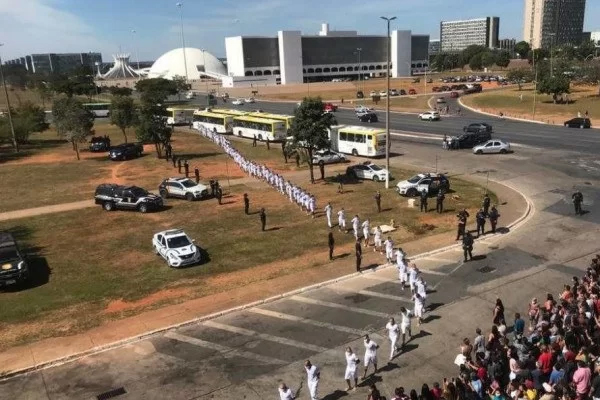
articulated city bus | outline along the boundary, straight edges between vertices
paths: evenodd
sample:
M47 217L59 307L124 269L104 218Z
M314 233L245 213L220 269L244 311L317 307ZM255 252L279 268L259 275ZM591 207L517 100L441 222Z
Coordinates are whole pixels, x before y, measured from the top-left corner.
M329 131L329 137L331 141L332 149L344 153L359 156L374 157L384 155L386 142L385 130L358 126L351 126L342 125L338 126L332 126Z
M185 125L190 124L193 120L193 115L197 108L186 108L171 107L167 108L168 113L167 122L168 125Z
M248 114L248 115L261 118L266 118L274 120L277 120L285 122L286 131L290 129L294 118L294 116L281 114L277 114L262 112L252 112Z
M195 111L193 115L193 125L194 129L199 129L202 127L211 131L216 132L220 134L232 134L232 124L233 118L232 116L220 114L209 111Z
M285 140L287 131L284 122L275 120L248 116L233 117L233 134L237 136L252 138L256 137L259 140L281 141Z
M109 112L111 104L112 103L85 103L84 102L83 107L93 113L95 117L108 117L110 116L110 112Z

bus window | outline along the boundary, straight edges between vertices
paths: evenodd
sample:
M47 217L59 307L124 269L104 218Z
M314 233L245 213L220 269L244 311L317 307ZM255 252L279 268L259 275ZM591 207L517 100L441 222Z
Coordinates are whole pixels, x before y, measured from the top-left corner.
M365 135L356 134L355 137L355 142L358 143L365 143Z
M370 141L372 140L372 135L367 135L367 140Z
M339 135L339 140L342 141L347 141L347 134L344 132L340 132Z
M355 135L352 133L348 133L347 136L347 141L352 142L356 141L355 140Z

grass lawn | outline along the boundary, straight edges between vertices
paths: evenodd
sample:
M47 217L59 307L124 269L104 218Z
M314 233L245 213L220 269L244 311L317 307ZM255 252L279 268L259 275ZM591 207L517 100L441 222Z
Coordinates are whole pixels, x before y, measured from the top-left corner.
M572 86L569 97L573 102L569 104L554 104L550 95L536 95L536 120L552 123L561 124L567 119L577 116L578 111L584 114L586 110L592 119L600 117L600 97L596 96L599 88L586 86ZM467 105L496 114L502 112L507 116L532 119L534 92L532 87L524 87L522 91L515 88L490 92L485 91L481 93L463 97L462 101Z

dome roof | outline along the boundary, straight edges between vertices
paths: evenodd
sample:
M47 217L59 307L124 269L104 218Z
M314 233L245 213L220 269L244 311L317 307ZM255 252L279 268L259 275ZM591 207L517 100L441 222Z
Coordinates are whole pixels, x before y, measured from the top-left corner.
M187 63L187 75L189 80L199 79L201 74L206 71L207 75L215 77L220 76L227 76L227 70L224 64L209 52L194 48L185 48L185 64L184 63L183 48L178 48L165 53L156 60L150 69L148 77L161 77L167 79L171 79L175 76L186 76L185 69Z

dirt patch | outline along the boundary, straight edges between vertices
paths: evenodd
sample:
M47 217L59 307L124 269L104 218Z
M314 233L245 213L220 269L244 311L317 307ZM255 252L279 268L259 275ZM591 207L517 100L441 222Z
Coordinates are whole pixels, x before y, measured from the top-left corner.
M157 303L175 299L176 298L185 298L193 291L189 288L177 288L175 289L165 289L138 300L131 302L126 301L122 299L111 301L102 312L104 314L120 313L137 309L147 308Z

